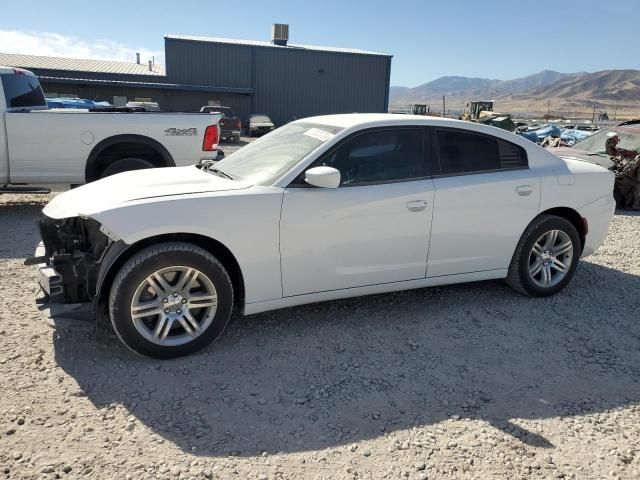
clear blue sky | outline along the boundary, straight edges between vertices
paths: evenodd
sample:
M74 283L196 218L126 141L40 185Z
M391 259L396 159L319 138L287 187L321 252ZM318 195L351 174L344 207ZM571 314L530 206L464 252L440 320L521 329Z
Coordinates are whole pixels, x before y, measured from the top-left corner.
M56 33L89 43L99 40L108 40L133 48L162 52L164 33L194 34L258 40L269 40L271 22L289 23L291 42L367 49L393 54L392 85L416 86L444 75L458 75L510 79L549 69L567 72L630 68L640 68L640 0L582 0L571 2L540 0L529 2L510 0L379 1L375 0L307 2L303 0L294 1L168 0L129 1L115 0L94 2L87 0L66 0L62 2L32 0L28 2L3 1L0 30L36 34L43 32Z

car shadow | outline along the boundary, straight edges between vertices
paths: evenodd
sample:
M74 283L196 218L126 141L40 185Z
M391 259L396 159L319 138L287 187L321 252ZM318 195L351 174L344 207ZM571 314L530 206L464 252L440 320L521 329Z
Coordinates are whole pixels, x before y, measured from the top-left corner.
M44 196L43 200L35 200L26 202L22 201L11 201L0 204L0 258L5 259L22 259L33 255L36 245L40 241L40 237L36 222L42 215L42 210L46 204L48 197Z
M58 331L53 335L57 364L72 377L97 408L121 402L139 421L183 450L202 455L255 455L261 452L290 452L316 450L374 438L388 432L437 423L457 416L482 420L527 444L545 448L554 446L541 432L524 429L516 419L542 419L551 417L583 415L639 403L640 399L640 323L638 319L640 276L583 261L572 284L559 295L541 300L519 296L498 281L401 292L286 309L235 320L216 344L193 356L165 362L136 357L114 342L99 341L98 335L77 330Z
M635 217L640 216L640 210L630 210L616 209L615 214L618 216L624 216Z

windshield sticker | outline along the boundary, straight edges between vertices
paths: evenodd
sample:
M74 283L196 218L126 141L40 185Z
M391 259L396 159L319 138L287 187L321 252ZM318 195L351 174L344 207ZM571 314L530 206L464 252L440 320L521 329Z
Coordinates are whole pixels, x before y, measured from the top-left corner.
M321 141L324 142L328 140L334 136L334 134L325 131L317 128L311 128L305 132L303 133L306 135Z

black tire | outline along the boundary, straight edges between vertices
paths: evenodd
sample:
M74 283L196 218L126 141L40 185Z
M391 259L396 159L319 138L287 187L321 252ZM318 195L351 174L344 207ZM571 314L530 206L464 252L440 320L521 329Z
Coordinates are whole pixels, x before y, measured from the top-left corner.
M537 297L543 297L552 295L562 290L571 280L575 274L582 250L580 236L572 223L563 218L546 214L542 214L533 220L525 230L516 248L509 267L506 282L510 287L521 294ZM548 287L543 287L536 283L530 272L530 268L536 260L532 251L535 244L546 233L554 230L564 232L571 241L572 245L570 252L571 258L566 260L570 263L563 278Z
M143 169L153 168L154 164L147 160L139 158L124 158L115 161L106 166L100 175L100 178L105 178L112 175L128 171Z
M211 254L205 250L192 244L180 242L167 242L148 247L133 255L119 270L110 289L109 304L109 316L115 333L128 348L141 355L161 359L173 358L193 353L210 344L222 333L230 318L233 307L233 285L227 272L221 263ZM145 279L160 269L174 267L192 268L205 275L215 288L217 304L213 318L198 336L180 345L160 345L146 338L134 324L131 313L132 301L140 285L144 284ZM143 320L153 322L153 317L148 317ZM182 326L174 322L179 330ZM173 327L166 329L174 331ZM158 323L160 317L156 317Z

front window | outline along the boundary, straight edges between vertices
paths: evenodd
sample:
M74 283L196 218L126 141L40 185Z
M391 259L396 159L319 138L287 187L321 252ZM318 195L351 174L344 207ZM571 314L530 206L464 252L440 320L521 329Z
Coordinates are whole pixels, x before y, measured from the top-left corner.
M358 135L352 139L345 142L322 161L322 165L330 166L341 171L341 185L354 185L407 180L422 177L422 133L420 129L390 129L372 131Z
M620 143L616 144L616 148L628 150L640 151L640 134L631 133L616 129L604 129L599 132L594 134L575 144L573 148L593 154L605 155L607 154L606 145L610 133L616 133L620 139Z
M259 185L271 185L279 178L312 152L329 140L342 129L338 127L307 123L293 123L284 126L247 145L241 149L231 154L215 165L216 169L221 171L235 179Z
M7 106L9 108L47 107L45 98L38 81L35 76L24 74L0 74L0 79L2 83Z

